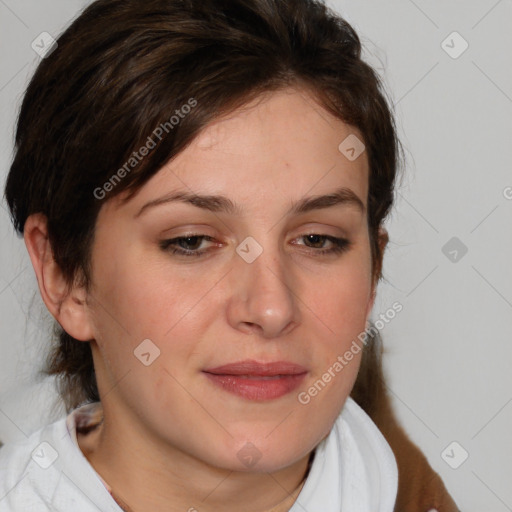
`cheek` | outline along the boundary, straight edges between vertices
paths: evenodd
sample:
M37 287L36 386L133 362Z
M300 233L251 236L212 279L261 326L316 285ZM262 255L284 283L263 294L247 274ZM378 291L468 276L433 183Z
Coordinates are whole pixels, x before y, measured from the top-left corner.
M337 404L341 404L350 393L358 374L363 349L361 333L364 333L366 325L366 311L371 295L371 286L370 269L366 254L358 254L338 267L337 271L332 273L323 285L314 287L309 281L305 289L310 290L307 297L308 304L315 313L311 317L319 334L316 338L316 346L313 354L316 361L313 375L305 391L307 399L311 400L310 406L317 414L325 416L328 420L326 424L330 424L335 419L338 409Z
M364 348L358 336L365 331L366 324L366 310L371 292L371 283L365 265L356 266L341 270L326 286L318 287L308 297L309 303L315 305L313 310L319 314L313 321L321 335L315 337L316 344L312 354L315 362L311 377L298 398L299 403L309 415L320 417L326 435L338 415L342 405L350 394L357 377Z
M119 329L135 338L142 336L147 336L162 323L171 324L176 306L180 303L177 297L183 297L183 285L179 279L173 279L147 262L140 258L128 247L110 247L106 244L98 247L96 258L98 262L94 277L95 288L93 294L99 301L94 313L108 323L115 323ZM168 284L172 280L172 287Z
M354 265L340 266L337 272L333 272L322 284L308 283L306 289L308 290L305 301L318 317L319 322L321 322L327 327L327 331L340 342L357 333L365 328L367 306L371 298L371 279L367 265L359 263Z
M93 295L97 300L93 311L96 340L103 352L113 373L118 377L125 372L128 367L138 372L143 368L134 356L134 351L144 340L149 339L158 347L162 356L151 369L155 369L166 361L166 365L181 372L183 361L189 358L194 349L194 344L189 341L199 339L208 314L205 308L209 301L201 301L201 297L218 280L211 275L204 279L191 279L185 275L167 271L161 264L157 265L128 258L119 253L119 258L112 257L109 264L102 267L95 276L96 288ZM167 357L170 350L173 358Z

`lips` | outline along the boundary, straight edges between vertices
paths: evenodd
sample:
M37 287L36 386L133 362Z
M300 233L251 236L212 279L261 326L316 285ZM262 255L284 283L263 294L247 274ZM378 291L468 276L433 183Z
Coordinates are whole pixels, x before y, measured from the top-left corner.
M283 396L293 391L301 384L308 372L306 368L294 363L282 361L262 363L252 360L248 360L202 370L211 383L223 390L248 400L257 401L272 400Z
M204 370L204 372L217 375L231 375L253 377L265 377L293 375L298 375L307 372L307 369L297 364L285 361L281 361L265 363L260 363L253 360L247 360L224 365Z

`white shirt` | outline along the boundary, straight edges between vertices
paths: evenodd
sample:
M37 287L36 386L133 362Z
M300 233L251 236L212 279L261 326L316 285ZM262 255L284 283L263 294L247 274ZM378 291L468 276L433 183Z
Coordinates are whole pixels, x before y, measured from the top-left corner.
M76 435L77 415L88 408L89 404L73 410L68 416L38 430L27 439L6 445L0 449L0 512L122 512L97 473L80 450ZM301 512L305 510L317 512L393 512L397 492L398 478L397 464L391 449L376 426L365 412L349 397L329 434L318 446L309 474L290 512Z

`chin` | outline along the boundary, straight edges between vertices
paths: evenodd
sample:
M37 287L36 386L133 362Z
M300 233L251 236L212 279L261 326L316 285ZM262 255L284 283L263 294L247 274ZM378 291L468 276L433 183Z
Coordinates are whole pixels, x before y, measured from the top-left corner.
M239 472L261 473L265 472L272 473L283 469L297 462L307 455L311 450L305 450L304 442L299 435L290 433L286 437L287 441L294 440L293 444L286 444L283 438L274 438L272 441L264 436L260 437L258 441L251 441L249 436L245 436L234 443L232 443L228 452L232 455L226 459L223 457L226 469Z

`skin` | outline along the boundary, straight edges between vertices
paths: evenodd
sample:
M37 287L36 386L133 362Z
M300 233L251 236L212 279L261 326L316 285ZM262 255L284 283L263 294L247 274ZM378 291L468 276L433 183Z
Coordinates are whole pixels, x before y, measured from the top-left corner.
M365 153L351 162L337 149L342 140L358 131L323 110L307 91L290 88L266 95L206 127L188 147L167 164L124 206L116 196L103 205L97 220L92 256L92 289L68 287L52 257L44 216L35 213L26 222L25 239L43 298L50 312L71 336L91 344L105 421L93 434L79 437L79 445L93 467L133 510L181 511L286 511L302 485L310 453L329 432L353 386L360 363L361 352L305 406L296 397L318 380L364 329L375 297L366 209L362 212L352 204L340 204L299 214L286 214L292 201L331 193L340 187L350 188L367 207L369 165ZM301 387L279 399L253 402L229 393L209 382L202 369L251 358L261 362L284 360L305 366L308 372ZM136 218L143 205L174 190L226 196L243 209L237 214L208 211L180 201L148 208ZM178 256L158 246L160 241L192 234L210 235L214 241L200 240L180 247L208 251L200 257ZM134 349L147 338L160 349L160 356L146 367L134 355ZM249 235L264 249L256 260L249 264L234 250ZM351 246L339 254L318 254L334 245L326 239L308 240L308 233L347 238ZM257 464L248 469L236 455L250 441L262 455ZM380 243L383 248L388 237L383 229Z

